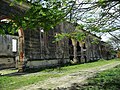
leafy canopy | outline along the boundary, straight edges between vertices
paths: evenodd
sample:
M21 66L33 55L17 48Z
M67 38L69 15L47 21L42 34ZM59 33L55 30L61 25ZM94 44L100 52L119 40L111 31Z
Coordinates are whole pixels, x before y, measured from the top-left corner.
M61 22L66 19L67 14L71 11L72 7L72 6L75 2L74 1L64 0L27 0L29 1L23 0L12 0L14 1L10 3L11 7L17 7L17 5L20 5L22 8L22 5L26 5L27 6L25 10L23 10L24 12L24 14L20 15L16 15L13 13L11 13L11 17L12 16L10 21L8 22L0 21L1 25L0 24L1 33L5 33L7 29L9 33L10 32L14 32L21 27L25 30L25 29L29 28L33 29L37 27L40 27L44 29L44 30L48 30L52 28Z
M75 23L79 23L84 26L84 29L91 32L96 33L101 33L112 32L118 30L120 30L120 12L119 14L120 8L120 1L118 0L12 0L15 2L12 2L14 6L17 5L19 5L15 3L20 3L20 5L26 4L25 5L29 7L27 7L24 14L22 16L14 15L13 13L12 17L12 21L8 24L9 23L3 23L0 25L0 29L3 30L3 31L6 30L7 27L9 28L8 31L12 32L11 29L14 29L13 31L17 30L16 29L17 28L21 27L25 29L30 28L35 28L39 26L46 30L48 30L64 20L71 21L69 22ZM13 25L14 22L16 25ZM0 32L3 33L2 31ZM6 26L4 26L5 24ZM12 27L14 26L14 28Z

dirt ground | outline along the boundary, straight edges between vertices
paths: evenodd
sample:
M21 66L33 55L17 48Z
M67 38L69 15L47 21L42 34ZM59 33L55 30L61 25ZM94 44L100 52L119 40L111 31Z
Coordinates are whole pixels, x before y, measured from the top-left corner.
M57 78L59 77L55 78L50 78L44 81L41 81L36 84L34 84L20 88L21 89L16 89L19 90L78 90L76 89L70 89L71 87L77 83L81 84L85 83L85 79L86 80L89 78L94 76L95 74L105 70L107 70L116 66L120 64L120 63L111 63L113 64L109 64L101 66L96 68L92 68L85 70L81 70L77 72L72 73L68 75L61 77Z

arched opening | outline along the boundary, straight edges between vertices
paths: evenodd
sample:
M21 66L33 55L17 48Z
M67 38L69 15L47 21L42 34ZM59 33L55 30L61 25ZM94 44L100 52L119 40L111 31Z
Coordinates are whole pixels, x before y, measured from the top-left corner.
M18 45L19 49L18 52L19 54L18 53L19 58L19 62L18 60L19 64L18 69L19 72L23 72L24 64L24 33L22 28L19 28L19 29L17 33L13 33L18 36ZM0 22L6 24L4 23L9 23L11 19L8 17L4 16L0 18ZM9 34L9 33L6 29L4 32L5 34ZM12 41L11 42L12 44ZM14 44L13 43L13 45L14 45ZM11 45L11 47L12 47L12 46ZM10 48L10 47L9 46L9 48ZM11 48L11 50L12 50L12 49Z
M74 56L73 55L73 48L72 41L73 40L69 39L69 53L70 57L69 55L70 60L73 60Z
M87 56L85 54L84 59L85 57L85 63L87 63Z
M77 58L79 63L81 63L81 48L78 41L77 44Z
M83 47L83 49L86 49L86 44L84 42Z

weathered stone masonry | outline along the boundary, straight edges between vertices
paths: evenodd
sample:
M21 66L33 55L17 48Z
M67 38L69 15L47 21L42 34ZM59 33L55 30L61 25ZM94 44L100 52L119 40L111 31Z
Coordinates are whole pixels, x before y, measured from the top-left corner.
M18 44L18 40L18 36L5 35L4 37L4 35L0 35L0 69L5 68L15 67L16 64L14 64L18 62L15 61L15 57L17 61L18 59L16 58L20 55L18 55L18 49L17 51L13 51L12 43L13 45L12 40L16 40L17 42L16 44Z
M63 33L70 31L70 30L74 30L74 27L70 25L72 24L66 23L64 26L64 23L59 24L61 25L56 26L53 30L48 30L50 31L46 32L39 28L35 30L25 30L25 55L28 60L27 66L31 68L34 67L42 67L51 66L51 65L53 66L59 64L60 62L62 63L66 63L70 61L69 58L69 46L68 39L65 39L59 42L53 43L54 40L55 42L55 38L54 36L58 33L65 32ZM37 63L40 62L42 63ZM61 60L62 59L64 60ZM37 65L34 65L35 64ZM44 65L41 65L42 64Z
M26 29L28 30L22 30L22 28L20 28L18 36L9 36L11 35L4 36L8 38L4 38L3 36L0 36L0 41L1 39L0 46L0 68L14 67L16 62L16 67L18 67L21 72L24 67L33 68L38 68L52 66L68 63L75 60L76 58L77 62L78 63L83 63L91 61L94 61L102 58L111 57L107 55L109 49L105 49L107 48L105 44L106 43L101 42L99 38L94 35L89 33L88 35L86 39L82 42L75 41L73 45L73 43L72 39L65 39L61 41L54 43L52 42L55 40L54 36L59 33L66 33L73 32L75 29L74 25L70 23L66 22L63 22L55 27L55 28L46 32L41 28L36 28L36 30ZM7 0L0 0L0 4L2 8L0 10L0 20L9 18L11 19L10 13L12 13L18 15L22 15L24 12L21 8L19 12L19 8L21 7L10 7L8 2L5 1ZM18 44L17 52L12 52L12 39L16 37ZM92 44L92 42L94 38L98 39L99 42L96 44ZM83 33L85 31L83 29L82 31ZM89 32L85 32L86 33L88 33ZM11 66L9 65L12 64Z

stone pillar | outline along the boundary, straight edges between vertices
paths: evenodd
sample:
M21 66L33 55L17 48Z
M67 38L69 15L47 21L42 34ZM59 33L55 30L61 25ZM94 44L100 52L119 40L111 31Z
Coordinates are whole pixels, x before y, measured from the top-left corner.
M81 63L84 63L85 61L84 55L84 51L83 46L84 42L80 41L79 44L81 48Z
M85 52L86 60L85 62L89 62L89 51L88 46L89 48L87 41L85 44L86 48L86 52L85 50L86 54Z
M78 62L77 57L77 41L75 39L71 39L72 41L73 48L73 52L74 56L73 61L74 64Z
M18 72L23 72L24 62L24 33L22 28L20 28L18 32L19 36L19 59L18 68Z
M102 48L100 47L102 47L100 43L99 48L100 58L101 60L103 56L102 55Z

